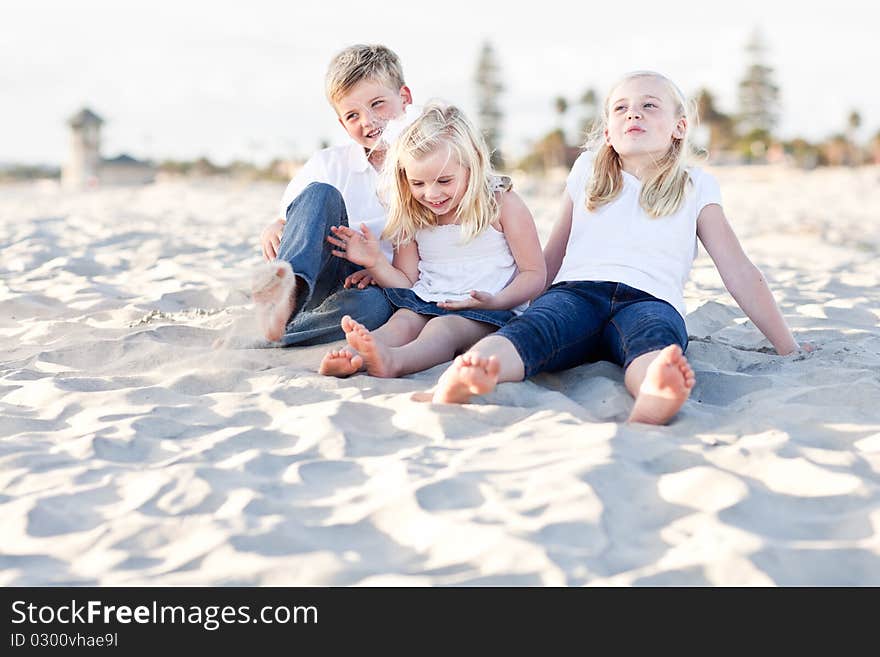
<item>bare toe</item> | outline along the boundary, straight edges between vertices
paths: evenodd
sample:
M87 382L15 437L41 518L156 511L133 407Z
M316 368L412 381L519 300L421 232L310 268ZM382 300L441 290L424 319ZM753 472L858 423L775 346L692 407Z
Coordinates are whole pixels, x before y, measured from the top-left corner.
M374 338L369 329L351 319L352 330L345 335L348 343L358 354L360 366L366 369L367 373L373 376L388 378L397 376L397 371L392 360L392 355L390 349Z
M349 315L345 315L341 321L341 327L345 333L349 333L354 330L354 329L357 324Z
M496 385L501 364L493 357L487 359L480 357L478 353L468 352L456 358L440 379L433 395L433 401L437 403L466 403L473 395L484 394L492 391Z
M326 376L347 377L357 372L362 364L362 360L357 356L346 350L332 350L325 355L319 366L319 373ZM355 356L358 360L357 364L355 361Z

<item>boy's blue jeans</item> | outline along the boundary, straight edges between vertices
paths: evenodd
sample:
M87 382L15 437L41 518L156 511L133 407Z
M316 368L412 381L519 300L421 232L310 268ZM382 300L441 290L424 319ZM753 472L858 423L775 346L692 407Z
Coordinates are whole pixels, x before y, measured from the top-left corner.
M362 289L343 287L345 277L362 268L331 254L332 247L326 240L332 226L349 225L344 201L339 191L329 184L312 183L287 207L286 222L276 258L290 263L295 275L299 278L296 310L289 321L281 341L284 346L321 344L345 338L340 323L343 316L348 315L371 330L379 327L389 319L393 310L380 288L375 285Z
M686 351L688 335L684 320L673 306L647 293L622 283L602 281L575 281L556 284L535 300L526 311L509 322L494 334L505 338L513 344L523 362L526 378L543 371L554 372L605 359L626 368L639 356L677 343Z

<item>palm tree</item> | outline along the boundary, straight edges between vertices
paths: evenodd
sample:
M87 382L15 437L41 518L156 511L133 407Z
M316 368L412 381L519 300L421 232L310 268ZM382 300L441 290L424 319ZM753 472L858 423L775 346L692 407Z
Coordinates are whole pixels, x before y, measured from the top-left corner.
M556 144L554 157L556 165L564 166L566 158L565 154L568 140L567 141L565 126L565 117L569 108L569 104L566 98L562 96L557 96L554 100L554 105L558 119L558 126L555 132L557 138L549 140L548 144Z
M599 102L597 94L593 88L588 88L582 95L579 100L579 104L584 108L584 112L580 126L581 138L585 140L591 135L596 126L599 116Z
M569 104L566 98L562 96L557 96L554 100L554 104L555 110L558 116L558 127L564 130L564 120L569 108Z
M848 118L848 127L852 130L857 130L861 126L862 120L860 114L857 110L854 109L849 112Z
M847 120L847 138L851 146L853 164L861 164L862 159L861 154L861 150L857 142L857 132L862 123L862 119L860 114L856 109L852 109L848 115Z

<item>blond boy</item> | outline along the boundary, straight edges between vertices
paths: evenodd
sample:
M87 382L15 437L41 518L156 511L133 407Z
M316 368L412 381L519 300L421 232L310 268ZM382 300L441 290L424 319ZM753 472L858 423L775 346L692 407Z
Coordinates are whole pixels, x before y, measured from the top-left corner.
M398 57L385 46L357 44L342 51L331 61L326 78L326 94L337 115L340 124L352 139L351 143L321 150L313 155L289 184L282 198L281 217L263 229L260 240L263 254L268 262L254 275L253 294L258 318L264 337L283 346L317 344L343 339L340 319L347 314L370 328L377 328L390 317L392 310L380 289L370 285L370 276L345 260L331 255L331 247L326 240L332 226L366 224L375 234L381 234L387 217L377 195L378 172L384 160L385 150L381 137L386 121L400 116L412 100ZM391 246L383 243L383 249L390 258Z

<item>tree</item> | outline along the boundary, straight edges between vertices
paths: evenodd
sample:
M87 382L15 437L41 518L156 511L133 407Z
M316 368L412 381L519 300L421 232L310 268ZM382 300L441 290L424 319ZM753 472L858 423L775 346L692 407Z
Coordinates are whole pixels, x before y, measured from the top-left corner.
M744 135L764 133L770 136L779 119L779 87L773 82L773 69L765 63L766 44L760 32L756 30L747 44L746 49L748 63L744 77L739 84L739 116L740 134Z
M880 131L878 131L876 135L872 138L868 145L869 153L871 160L875 164L880 164Z
M540 171L545 172L551 168L571 166L567 159L568 149L561 129L555 129L548 133L534 144L529 154L518 163L517 167L529 171Z
M588 88L582 95L579 100L579 104L583 109L583 113L579 127L580 131L581 141L586 140L592 133L596 127L599 117L599 104L597 92L592 88Z
M717 109L714 96L707 88L703 88L698 92L696 102L699 121L709 129L709 141L708 148L710 152L732 148L735 141L735 126L733 118Z
M557 130L563 138L563 144L567 141L565 138L565 117L569 108L569 104L566 98L562 96L557 96L554 100L554 107L557 114L558 123L557 124Z
M822 152L819 147L809 142L805 139L797 137L787 142L783 143L784 152L790 156L797 166L808 169L813 169L824 161Z
M569 104L565 97L561 96L557 96L554 100L554 106L556 111L559 116L560 121L563 119L568 110Z
M862 123L861 115L857 110L853 109L849 112L847 119L847 138L849 142L851 150L851 164L861 164L862 158L857 136L858 130Z
M837 133L820 145L823 162L831 166L843 166L852 164L851 155L851 144L844 134Z
M848 127L851 131L856 131L860 127L862 122L860 113L854 109L849 112L847 121Z
M499 148L503 115L499 103L499 98L503 88L500 78L500 71L494 51L489 41L483 43L478 61L475 79L477 103L477 113L479 125L490 150L492 165L499 168L503 167L503 158Z

